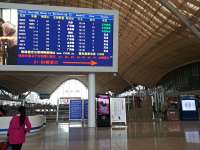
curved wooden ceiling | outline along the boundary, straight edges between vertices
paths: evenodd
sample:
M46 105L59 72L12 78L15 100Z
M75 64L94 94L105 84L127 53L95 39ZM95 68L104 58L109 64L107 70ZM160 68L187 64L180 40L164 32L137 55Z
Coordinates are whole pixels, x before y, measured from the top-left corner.
M116 76L110 73L105 74L101 73L97 73L97 92L103 92L109 90L118 92L133 84L142 84L150 87L155 86L158 82L165 74L182 65L194 61L198 61L200 57L200 39L196 38L192 32L172 13L160 3L160 0L72 0L27 0L22 1L18 0L15 1L9 0L15 2L50 5L58 5L72 7L82 7L104 9L114 9L119 11L119 71ZM10 74L8 78L6 74L1 74L0 77L2 85L11 89L16 92L19 92L27 90L34 90L38 92L53 92L57 86L67 78L67 75L54 75L52 76L47 74L38 76L34 74L14 74L16 75ZM170 0L169 3L177 9L199 30L200 28L200 0Z

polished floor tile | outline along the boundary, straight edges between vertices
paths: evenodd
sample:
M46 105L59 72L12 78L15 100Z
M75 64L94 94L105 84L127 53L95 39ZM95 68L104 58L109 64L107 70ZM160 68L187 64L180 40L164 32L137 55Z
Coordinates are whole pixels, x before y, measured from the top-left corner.
M28 136L26 142L23 146L23 150L129 150L192 150L200 150L200 132L199 134L200 126L200 122L183 122L175 121L173 122L147 122L129 123L127 128L118 128L120 127L112 128L91 128L76 126L72 124L62 123L58 125L54 123L49 123L40 133Z

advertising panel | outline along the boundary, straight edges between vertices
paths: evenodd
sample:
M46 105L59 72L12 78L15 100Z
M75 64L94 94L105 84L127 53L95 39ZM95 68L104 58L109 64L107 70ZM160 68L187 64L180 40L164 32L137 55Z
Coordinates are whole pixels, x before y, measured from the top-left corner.
M196 96L190 95L181 95L180 98L180 119L183 120L191 120L191 121L195 120L199 120L198 107L198 102L195 97Z
M97 108L98 114L106 115L110 114L110 110L109 106L110 108L109 102L109 98L108 97L104 97L100 96L98 99L98 110Z
M185 111L196 111L196 107L195 100L182 100L181 102L182 106L182 110Z
M110 125L110 97L107 95L106 95L100 94L102 95L98 95L97 98L97 126L100 127L109 127Z
M119 123L121 122L125 124L126 124L126 111L125 98L111 98L110 100L110 104L111 108L110 106L111 111L110 109L111 113L111 123L115 122L119 122Z

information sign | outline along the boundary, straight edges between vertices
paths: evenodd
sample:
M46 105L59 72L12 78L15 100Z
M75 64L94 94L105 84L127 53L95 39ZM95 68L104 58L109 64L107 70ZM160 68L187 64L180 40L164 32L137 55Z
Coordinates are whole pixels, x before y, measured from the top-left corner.
M117 72L118 66L118 26L118 13L117 11L94 9L73 8L44 6L30 5L20 4L0 3L0 8L5 9L11 9L16 12L17 16L13 16L12 20L16 20L16 26L12 35L4 35L0 37L1 44L5 54L2 54L3 59L2 66L0 64L0 70L17 71L65 71L88 72ZM7 27L15 27L13 26L7 25Z
M126 126L126 109L125 98L111 98L110 101L111 105L110 103L111 119L111 123L124 123Z

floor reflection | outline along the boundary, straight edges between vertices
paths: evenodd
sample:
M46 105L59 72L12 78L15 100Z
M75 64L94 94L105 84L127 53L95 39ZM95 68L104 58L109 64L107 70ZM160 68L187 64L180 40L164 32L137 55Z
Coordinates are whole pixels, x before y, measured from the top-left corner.
M200 138L199 131L185 131L185 138L187 143L200 143Z
M125 128L121 128L120 127L116 128L112 128L111 131L111 150L116 150L116 146L119 150L126 150L128 149L127 142L128 144L127 139L127 130L126 126Z
M145 122L129 123L128 127L122 128L88 128L84 126L80 126L69 123L63 124L49 123L46 128L42 130L39 134L28 136L26 144L23 146L23 150L74 150L78 149L85 150L130 150L134 149L139 150L161 150L159 149L166 150L200 150L200 137L199 133L200 127L200 122L182 122L176 121L174 122Z

